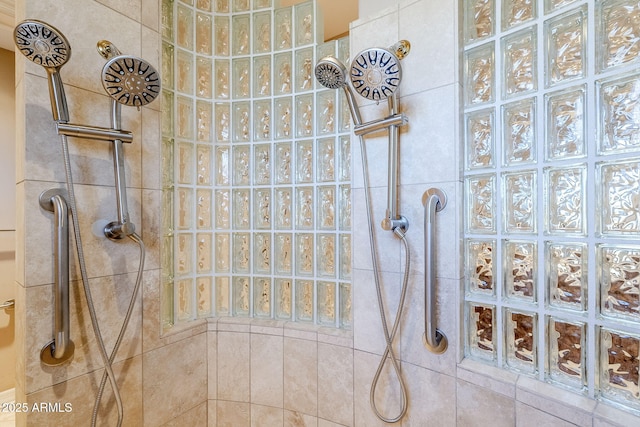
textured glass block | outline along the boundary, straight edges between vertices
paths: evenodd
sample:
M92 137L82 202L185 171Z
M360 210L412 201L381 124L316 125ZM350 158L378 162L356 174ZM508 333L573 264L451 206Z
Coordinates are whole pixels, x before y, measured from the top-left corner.
M317 93L316 100L317 104L316 106L317 122L316 127L318 135L329 134L336 132L336 105L335 100L336 90L328 90Z
M350 132L352 125L352 120L351 113L346 96L345 97L344 91L338 91L338 110L337 114L338 126L338 132Z
M313 141L308 140L306 141L297 141L296 146L297 166L296 182L301 183L309 183L313 182Z
M297 50L295 54L295 87L297 92L306 91L313 89L313 82L314 78L313 51L312 47L305 49Z
M630 159L630 161L602 163L596 164L596 177L598 185L596 215L596 231L605 236L613 236L637 238L640 231L640 215L638 215L638 186L640 182L640 159Z
M211 229L212 221L212 195L211 190L207 189L198 189L196 192L197 203L196 210L196 225L198 229L202 229L207 230Z
M174 47L173 45L163 41L162 46L162 71L161 82L162 88L167 89L174 89Z
M336 57L337 41L335 40L331 40L321 44L316 45L316 58L323 58L327 56L331 56Z
M175 40L178 46L188 50L192 51L194 46L194 35L193 31L194 27L194 21L193 10L178 3L177 10L177 16Z
M546 277L548 296L548 304L554 307L571 310L582 311L587 310L587 303L588 271L587 267L588 255L588 248L586 244L580 243L565 243L545 242L546 272Z
M229 190L215 190L215 225L216 229L230 229L230 221L231 199Z
M239 12L248 11L250 8L250 0L232 0L232 11L235 12Z
M314 199L313 195L314 191L314 187L298 187L296 190L296 227L299 229L305 229L309 230L313 229L314 221L313 223L314 211Z
M467 230L471 233L495 233L496 229L496 177L492 174L483 175L467 177L465 181L465 193L467 196L467 201L466 205L468 209L467 215L465 215Z
M216 272L221 273L227 273L231 270L230 256L231 242L229 233L216 233L215 240L215 266Z
M212 315L212 277L200 277L196 279L196 311L197 317L208 317Z
M216 314L219 316L223 316L231 314L230 305L231 292L230 291L230 279L227 277L216 277L215 279L216 287L215 291L216 293L215 297L216 305Z
M233 140L237 142L249 142L251 134L251 104L248 102L239 102L233 104Z
M253 292L254 300L254 317L269 318L271 317L272 294L271 285L271 279L267 277L254 278L254 288Z
M203 13L197 13L196 16L196 52L205 55L211 55L212 51L212 22L211 15Z
M341 328L350 329L353 323L352 312L351 283L339 283L339 299L340 303L339 312L339 322Z
M466 115L466 140L465 144L466 154L466 165L467 169L474 169L485 168L494 166L495 139L495 114L493 109L488 109L477 111Z
M211 12L211 1L213 0L196 0L196 7L200 10L208 12Z
M215 118L216 138L216 142L226 142L230 141L231 131L231 114L230 105L225 103L215 103Z
M161 264L162 268L163 282L165 279L168 281L175 276L175 265L174 260L175 250L161 250ZM164 248L173 248L174 242L174 235L173 234L162 237L162 243ZM171 299L173 294L171 292Z
M351 191L351 186L347 184L339 186L339 230L350 230L352 222L352 214Z
M510 299L514 299L531 302L535 302L537 298L537 278L538 274L537 249L537 242L506 240L503 243L503 265L505 292L505 296Z
M602 328L600 334L600 385L602 396L606 399L632 406L636 409L640 407L640 386L639 381L640 359L640 338L637 334L633 334Z
M571 167L544 168L545 216L545 232L551 234L570 234L585 235L587 230L586 209L587 198L586 193L586 184L587 172L586 165L579 165Z
M290 184L292 181L292 156L291 149L292 151L291 143L279 143L276 146L275 172L274 170L275 182L277 184Z
M176 89L183 94L193 94L194 87L193 76L194 59L193 55L180 49L177 54L176 86Z
M337 58L345 64L351 63L350 54L350 39L348 35L337 40L338 44L337 49Z
M509 309L505 309L504 315L505 321L505 357L507 365L514 369L528 373L535 373L537 369L537 317L535 313L520 312L516 310Z
M160 291L160 318L162 330L164 331L168 330L174 326L176 321L176 315L174 300L175 302L175 292L176 286L171 278L163 278Z
M319 281L317 284L317 303L318 323L322 325L335 326L337 309L336 302L336 284L332 282L325 282Z
M248 273L250 268L250 233L233 233L233 253L232 257L233 263L233 273Z
M210 146L204 145L197 145L196 154L197 175L196 182L199 185L210 185L212 181L212 162L212 151Z
M296 96L296 135L300 137L313 136L313 94L305 95Z
M537 2L536 0L504 0L502 3L502 26L503 30L511 28L536 18Z
M229 18L225 16L217 16L214 18L215 40L215 54L218 56L228 56L230 53L230 40L231 34Z
M224 13L228 13L230 10L230 3L229 5L230 0L213 0L214 10L215 12Z
M468 287L468 292L494 296L496 289L496 272L497 264L495 259L497 255L496 248L496 240L482 240L468 239L466 242L466 247Z
M233 224L235 228L244 229L248 229L250 226L250 189L233 189Z
M640 274L640 246L633 246L597 245L597 264L599 271L600 297L600 310L602 315L613 318L624 319L636 322L640 321Z
M174 0L162 0L161 7L161 35L164 40L174 41L174 22L175 24L174 15Z
M467 303L467 349L470 355L479 358L491 361L495 361L497 348L496 335L496 319L495 306L471 303Z
M219 185L229 185L230 181L230 148L227 146L216 147L216 177L215 182Z
M640 75L636 74L613 80L597 81L596 85L599 105L598 136L598 154L607 154L640 150Z
M314 6L314 2L309 1L301 3L294 6L295 10L295 36L296 46L300 46L312 43L314 42L315 28Z
M335 212L336 214L336 190L334 186L322 186L318 187L317 198L320 204L318 215L318 221L317 228L325 230L331 230L335 229L336 223Z
M251 30L250 25L250 16L246 13L241 15L234 15L232 18L232 26L233 30L232 41L232 51L233 55L248 55L250 52L250 34Z
M250 147L247 145L233 146L233 184L238 186L249 185L250 183Z
M195 168L194 165L194 149L193 144L181 142L182 143L177 144L177 154L176 158L177 162L177 183L182 184L193 184L193 176Z
M265 97L271 95L271 57L267 55L254 58L253 68L254 72L254 84L253 93L254 97Z
M260 144L254 146L254 184L261 185L266 185L270 184L271 178L270 146L270 144Z
M293 212L292 199L292 188L276 188L275 190L275 229L291 229Z
M586 333L585 324L581 322L568 322L564 320L548 316L547 318L548 330L548 344L547 348L549 369L547 373L547 378L555 382L578 389L583 389L586 385Z
M604 0L597 3L597 35L596 42L597 68L601 70L638 61L640 49L640 4L632 0Z
M162 144L161 152L162 156L161 161L162 185L163 189L170 189L174 184L174 140L170 138L162 137Z
M333 181L335 180L335 153L334 146L336 141L332 138L326 138L317 141L317 148L318 176L317 180L322 182Z
M174 132L175 126L175 109L174 105L175 97L173 93L164 89L162 92L162 103L163 107L162 112L162 135L164 136L171 137L175 136Z
M350 136L341 136L338 140L338 179L341 181L349 181L351 178L351 151Z
M245 317L249 316L251 297L250 281L249 277L233 277L233 315L238 316Z
M213 253L212 242L212 235L209 233L198 233L196 236L196 240L197 244L196 249L196 257L197 261L196 268L196 272L200 274L204 273L208 273L212 271L212 257Z
M200 142L211 142L212 138L213 110L213 105L209 102L198 100L196 103L196 139Z
M215 63L215 94L216 98L221 99L230 99L230 78L231 74L230 69L230 64L228 60L216 60Z
M255 215L254 222L254 228L259 229L271 229L271 191L268 187L254 190L254 211Z
M292 311L292 279L275 279L274 305L274 314L276 319L287 320L291 319Z
M314 253L314 238L313 234L298 234L296 237L296 272L300 275L313 275Z
M271 7L271 0L254 0L253 5L254 9L259 9Z
M289 96L284 98L277 98L275 101L275 139L287 139L292 138L293 114L292 100Z
M254 101L254 115L253 113L254 121L253 125L254 133L254 141L264 141L270 139L271 129L271 101L269 100Z
M175 128L176 132L176 136L182 138L190 140L193 139L194 129L193 121L194 115L194 108L193 101L187 97L178 96L177 99L176 124Z
M183 279L175 282L176 298L176 316L178 320L191 320L194 314L193 303L193 288L194 286L193 279Z
M291 53L287 52L274 55L274 74L273 78L274 82L274 93L277 95L291 94L293 82L292 65Z
M495 0L472 0L464 3L464 36L465 44L488 37L494 34L495 12Z
M176 265L175 272L176 276L184 276L189 274L193 271L192 262L194 250L193 247L193 235L186 233L178 233L176 239L176 253L175 257Z
M292 7L285 7L274 10L274 50L280 50L292 48Z
M495 72L494 43L492 42L470 50L465 53L464 61L465 67L465 97L466 105L473 105L490 102L494 101L495 83Z
M537 179L537 172L528 170L510 173L503 173L502 177L503 187L503 215L504 231L510 233L535 233L537 229L537 187L536 183Z
M292 235L284 233L276 233L274 239L275 239L274 248L275 253L274 264L276 274L290 275L292 272L292 264L293 252Z
M545 78L547 87L564 81L584 77L586 72L586 40L587 10L586 5L581 8L568 14L561 15L545 22L545 34L547 46L547 58Z
M339 271L339 275L340 279L344 280L348 280L351 278L352 264L351 259L352 261L351 252L352 254L351 245L351 236L347 234L340 234L339 237L339 250L338 257Z
M317 275L325 277L335 277L336 269L336 265L335 261L336 257L336 243L334 234L317 234Z
M189 188L183 188L181 187L177 189L177 205L176 228L183 230L192 228L193 223L194 201L193 190Z
M234 99L248 98L251 94L251 81L250 70L251 64L249 58L236 58L232 60L233 74L233 89L232 93Z
M501 43L503 63L502 65L503 73L502 95L504 99L512 96L535 91L537 87L537 76L536 72L537 63L536 36L535 27L533 27L502 38Z
M254 28L253 37L254 35L253 50L254 53L266 53L271 51L271 12L262 12L253 14L253 24Z
M546 134L545 139L545 161L558 160L567 158L582 157L586 155L585 131L586 123L586 86L545 95Z
M212 76L212 59L199 57L196 60L196 95L201 98L210 99L212 98L213 90L213 82L216 81L216 97L225 98L229 98L229 67L228 62L222 61L216 61L215 80ZM219 71L219 62L226 66L224 72ZM223 92L224 85L226 85L225 91Z
M580 0L544 0L544 9L545 13L548 13L561 8L568 5Z

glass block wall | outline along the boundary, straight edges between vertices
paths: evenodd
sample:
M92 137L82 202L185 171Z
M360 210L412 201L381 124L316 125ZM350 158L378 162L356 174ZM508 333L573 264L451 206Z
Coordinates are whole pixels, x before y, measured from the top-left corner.
M298 321L347 328L351 325L351 289L350 120L348 107L341 93L316 86L313 70L317 59L330 54L348 62L348 38L324 43L315 0L279 8L269 0L162 0L163 69L163 219L163 311L165 327L204 316L238 316Z
M464 32L465 259L466 271L465 312L466 356L569 388L592 397L603 399L640 411L640 73L640 4L635 0L463 0Z

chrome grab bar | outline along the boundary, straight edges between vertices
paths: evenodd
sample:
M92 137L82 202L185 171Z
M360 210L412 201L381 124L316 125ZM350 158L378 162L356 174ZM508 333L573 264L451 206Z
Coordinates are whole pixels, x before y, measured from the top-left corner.
M42 349L40 355L42 363L48 366L57 366L70 360L74 352L74 344L70 339L69 283L69 242L68 209L63 190L57 189L51 189L42 193L39 198L40 206L44 209L54 213L54 255L55 259L54 266L54 339L45 345Z
M424 345L433 353L440 354L446 351L448 344L447 338L443 332L436 328L436 303L435 284L436 280L435 267L435 213L441 211L446 205L446 194L441 190L436 188L432 188L423 193L422 202L425 208L424 238L425 248L425 322Z

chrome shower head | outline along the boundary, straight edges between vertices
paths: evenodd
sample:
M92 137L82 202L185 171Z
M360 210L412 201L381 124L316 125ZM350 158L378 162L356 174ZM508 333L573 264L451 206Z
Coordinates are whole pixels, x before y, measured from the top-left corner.
M339 60L332 56L327 56L318 61L315 68L315 76L319 83L325 87L331 89L343 89L345 93L353 121L355 125L360 125L362 121L360 113L352 91L346 80L346 67Z
M399 60L391 51L383 48L371 48L361 52L356 56L351 65L351 82L355 90L362 96L367 99L374 100L380 100L391 97L399 86L402 75L402 71Z
M138 107L143 106L153 101L158 95L160 91L160 78L154 67L142 59L134 56L124 55L120 55L110 59L105 65L102 72L102 80L103 86L107 93L116 101L121 104Z
M51 105L54 120L58 122L68 122L69 118L65 94L59 71L62 66L67 63L71 55L70 45L64 35L54 27L44 22L32 19L23 21L14 28L14 41L16 46L27 59L45 68L47 72Z

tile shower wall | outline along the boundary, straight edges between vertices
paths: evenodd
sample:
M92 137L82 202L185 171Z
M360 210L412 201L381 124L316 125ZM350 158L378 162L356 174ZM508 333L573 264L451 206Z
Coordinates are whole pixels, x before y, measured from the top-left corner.
M351 327L351 199L350 116L343 93L317 85L313 71L316 61L329 54L348 62L348 38L323 44L316 3L308 1L290 7L274 8L271 0L245 1L175 1L163 0L163 94L166 107L163 121L165 245L176 248L165 253L164 266L166 325L211 316L234 316L298 321L347 328Z

